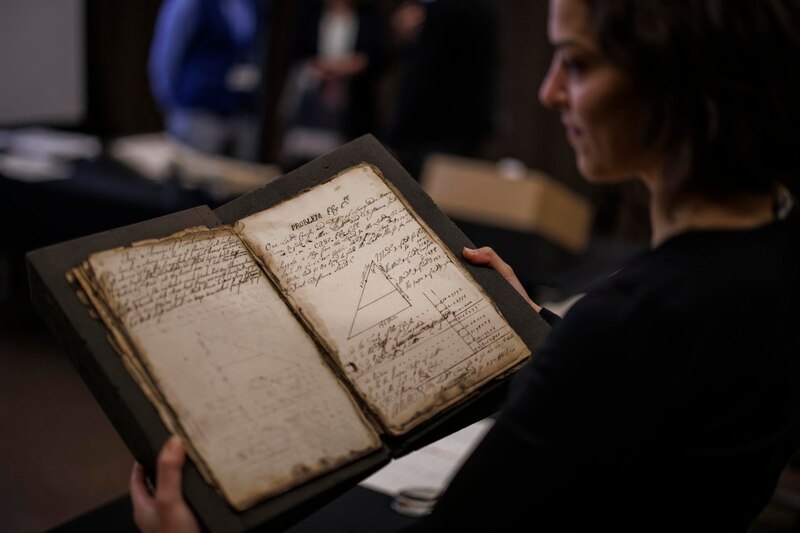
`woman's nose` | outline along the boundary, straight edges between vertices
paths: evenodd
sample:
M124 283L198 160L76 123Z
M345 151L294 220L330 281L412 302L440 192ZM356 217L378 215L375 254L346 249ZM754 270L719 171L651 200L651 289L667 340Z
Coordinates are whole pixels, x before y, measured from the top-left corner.
M566 89L563 77L563 70L554 58L551 63L547 73L540 86L538 94L539 101L545 106L549 108L562 108L566 103Z

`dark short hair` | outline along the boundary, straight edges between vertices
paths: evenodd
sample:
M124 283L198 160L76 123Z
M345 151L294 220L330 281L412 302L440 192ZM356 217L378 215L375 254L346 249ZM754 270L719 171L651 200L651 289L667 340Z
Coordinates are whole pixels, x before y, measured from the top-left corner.
M800 0L587 0L601 49L611 60L632 75L651 110L649 117L644 117L641 135L651 146L667 150L675 193L688 190L714 194L769 191L777 182L792 188L800 170Z

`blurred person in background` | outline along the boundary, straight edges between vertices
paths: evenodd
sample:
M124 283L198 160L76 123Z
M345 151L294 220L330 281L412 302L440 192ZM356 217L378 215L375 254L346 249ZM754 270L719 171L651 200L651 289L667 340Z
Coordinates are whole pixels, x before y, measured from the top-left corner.
M433 151L465 156L478 156L481 145L493 131L496 93L497 45L497 16L493 3L487 0L410 0L402 3L392 14L391 24L395 41L400 51L401 73L384 140L396 153L399 160L412 176L418 179L425 159Z
M382 65L383 45L379 18L371 2L355 0L305 0L300 3L296 19L290 71L282 100L283 140L281 159L284 169L290 170L321 155L358 136L374 131L377 120L377 84Z
M199 151L253 161L259 160L261 152L259 91L262 79L261 66L264 62L267 46L267 21L271 0L165 0L160 9L150 52L149 69L152 93L163 115L167 133L180 142Z

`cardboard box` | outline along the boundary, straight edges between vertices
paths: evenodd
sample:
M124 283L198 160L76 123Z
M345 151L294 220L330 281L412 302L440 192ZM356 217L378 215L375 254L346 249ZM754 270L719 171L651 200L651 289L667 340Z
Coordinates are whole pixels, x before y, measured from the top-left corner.
M588 200L573 192L544 173L515 166L506 166L486 161L440 154L434 154L427 159L421 177L421 185L442 210L452 218L472 223L538 235L574 254L579 254L586 249L591 233L592 209Z

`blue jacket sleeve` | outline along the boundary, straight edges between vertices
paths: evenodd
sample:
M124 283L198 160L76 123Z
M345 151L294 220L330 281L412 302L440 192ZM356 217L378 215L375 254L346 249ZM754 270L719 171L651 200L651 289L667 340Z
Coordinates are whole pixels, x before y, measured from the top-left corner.
M185 56L188 47L194 35L198 30L200 5L197 0L166 0L162 7L157 20L153 40L151 46L148 67L152 94L160 107L165 110L175 106L174 98L176 81L180 73L181 64Z

